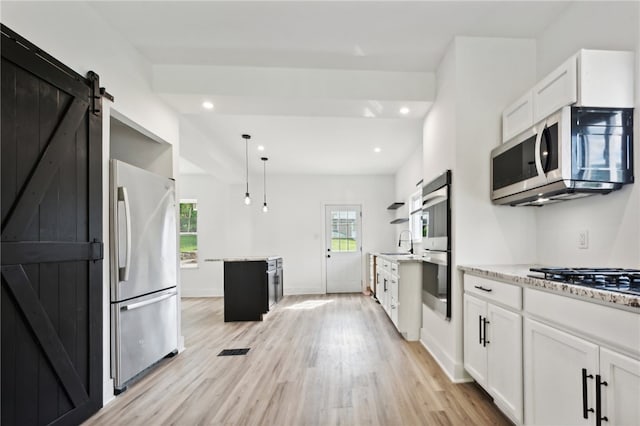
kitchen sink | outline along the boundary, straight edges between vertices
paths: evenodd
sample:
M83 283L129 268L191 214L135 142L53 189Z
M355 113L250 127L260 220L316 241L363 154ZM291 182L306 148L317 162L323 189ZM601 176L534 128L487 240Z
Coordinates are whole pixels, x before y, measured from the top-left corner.
M402 253L392 252L394 253L389 252L387 253L380 253L381 255L394 256L409 256L413 254L411 253Z

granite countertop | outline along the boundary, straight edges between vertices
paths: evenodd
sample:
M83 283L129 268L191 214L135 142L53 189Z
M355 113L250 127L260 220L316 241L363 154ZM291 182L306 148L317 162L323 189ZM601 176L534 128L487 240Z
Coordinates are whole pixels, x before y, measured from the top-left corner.
M374 253L376 252L370 254L383 258L390 261L402 263L407 262L422 262L422 258L420 255L412 254L412 255L400 253L396 254L384 253Z
M564 283L537 278L530 277L529 275L542 275L539 273L528 271L532 267L539 267L539 265L459 265L458 269L470 274L483 277L490 279L495 279L519 285L525 287L548 290L564 295L598 303L617 306L629 310L640 312L640 296L592 288L584 286Z
M238 262L259 261L266 261L280 259L283 257L281 256L249 256L247 257L237 257L223 258L222 260L225 262Z

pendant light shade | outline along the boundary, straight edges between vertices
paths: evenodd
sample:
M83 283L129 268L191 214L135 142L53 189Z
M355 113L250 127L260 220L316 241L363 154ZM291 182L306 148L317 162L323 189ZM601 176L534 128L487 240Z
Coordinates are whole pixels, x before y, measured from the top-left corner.
M244 202L246 206L251 204L251 200L249 192L248 177L248 142L251 137L249 134L243 134L242 137L245 141L245 152L246 174L246 189Z
M260 157L263 162L263 175L264 191L264 195L262 211L266 214L268 212L268 208L266 198L266 163L269 159L266 157Z

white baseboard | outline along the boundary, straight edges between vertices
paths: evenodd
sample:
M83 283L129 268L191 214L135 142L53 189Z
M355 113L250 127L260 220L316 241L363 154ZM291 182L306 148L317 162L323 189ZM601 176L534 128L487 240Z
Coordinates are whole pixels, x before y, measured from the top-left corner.
M457 362L443 350L431 336L425 332L423 327L421 330L421 335L420 342L424 348L428 351L452 383L464 383L473 381L473 380L464 369L463 364Z
M323 290L315 288L295 288L291 289L287 289L287 290L284 294L284 296L295 295L324 295L325 293Z
M114 383L112 378L110 378L104 381L103 382L103 406L105 406L109 403L115 400L114 389Z
M214 289L208 288L187 288L181 287L181 298L194 298L219 297L223 297L223 293L218 292Z

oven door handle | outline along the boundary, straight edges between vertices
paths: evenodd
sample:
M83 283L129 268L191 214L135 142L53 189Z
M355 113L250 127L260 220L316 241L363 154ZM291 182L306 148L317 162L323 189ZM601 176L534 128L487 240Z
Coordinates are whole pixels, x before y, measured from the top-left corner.
M423 194L422 200L423 202L423 209L427 208L438 203L446 200L448 196L448 188L445 184L445 186L437 190L427 194Z

